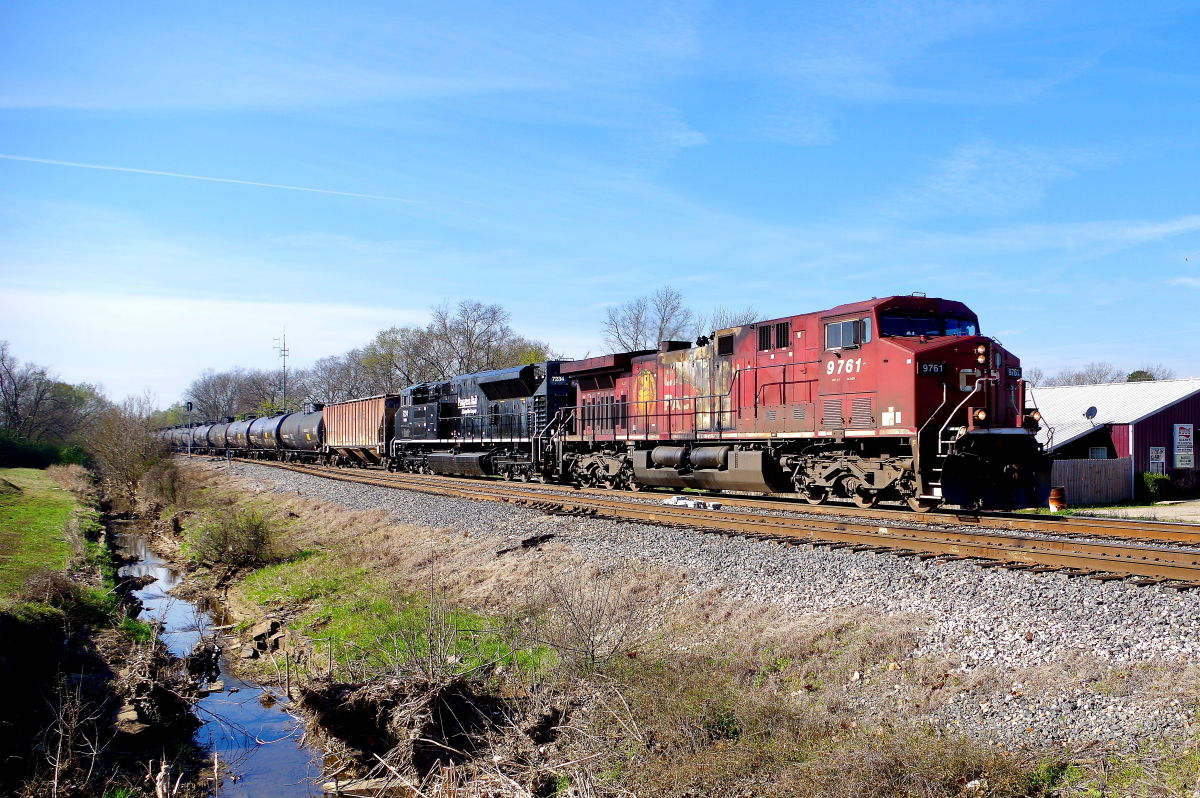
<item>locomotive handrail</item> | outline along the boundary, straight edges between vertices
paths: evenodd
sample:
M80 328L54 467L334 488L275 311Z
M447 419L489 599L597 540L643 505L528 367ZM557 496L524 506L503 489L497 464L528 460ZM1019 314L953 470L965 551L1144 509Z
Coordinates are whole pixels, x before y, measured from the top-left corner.
M995 379L999 379L984 375L978 378L975 382L975 386L971 392L962 400L948 416L939 431L939 450L943 434L951 421L957 413L966 403L972 396L979 392L981 383Z

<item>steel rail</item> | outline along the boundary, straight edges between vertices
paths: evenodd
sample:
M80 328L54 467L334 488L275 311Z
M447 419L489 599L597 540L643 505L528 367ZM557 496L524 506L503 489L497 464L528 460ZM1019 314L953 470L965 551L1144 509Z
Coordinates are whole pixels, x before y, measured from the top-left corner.
M1138 540L1200 546L1200 525L1187 523L1074 516L1051 517L1047 515L992 512L970 513L965 511L937 510L926 513L917 513L904 509L875 508L867 509L841 504L811 505L803 500L789 497L751 497L721 493L692 493L679 495L700 496L713 495L724 505L764 510L864 518L890 523L931 525L938 524L1035 532L1040 534ZM523 490L553 494L646 497L656 493L631 493L595 488L582 488L544 483L521 483ZM411 480L416 479L432 482L460 483L469 478L444 475L420 475L392 472L377 472L395 479ZM247 462L277 464L273 461L247 460Z
M938 556L961 559L983 559L1004 567L1066 569L1081 575L1111 574L1143 577L1149 580L1178 580L1189 584L1200 577L1200 550L1132 542L1037 537L1004 533L890 526L828 519L771 516L745 511L707 510L625 501L588 494L549 496L507 482L470 482L449 478L436 481L393 473L325 468L263 461L249 461L330 479L460 498L503 502L547 511L684 527L790 543L838 545L905 556Z

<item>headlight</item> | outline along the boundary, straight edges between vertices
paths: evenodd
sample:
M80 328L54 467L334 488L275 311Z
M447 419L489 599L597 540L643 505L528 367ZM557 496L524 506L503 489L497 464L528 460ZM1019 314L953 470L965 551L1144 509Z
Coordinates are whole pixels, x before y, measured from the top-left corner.
M985 355L987 351L987 345L980 343L975 349L976 353L981 355Z
M1028 416L1036 421L1040 421L1042 417L1040 411L1036 409L1027 414Z
M976 359L979 364L985 364L987 360L986 354L979 354Z
M984 409L978 409L974 411L973 417L977 421L985 421L987 417L987 411Z

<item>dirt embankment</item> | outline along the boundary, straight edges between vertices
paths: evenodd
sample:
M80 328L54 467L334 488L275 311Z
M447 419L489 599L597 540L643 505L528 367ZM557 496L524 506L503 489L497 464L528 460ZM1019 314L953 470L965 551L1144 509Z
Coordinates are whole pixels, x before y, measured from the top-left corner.
M187 745L194 725L189 709L193 696L184 664L170 656L147 625L134 619L140 607L132 593L140 583L116 576L120 563L112 546L111 515L99 509L108 505L91 476L78 467L52 467L39 478L72 495L76 504L65 525L67 569L38 569L24 576L20 588L0 601L0 679L8 688L0 739L5 765L0 771L0 791L14 795L96 796L118 794L133 796L155 793L155 779L170 775L175 796L198 794L198 787L178 777L196 769Z
M759 795L1086 795L1119 780L1136 794L1189 794L1200 766L1186 737L1062 745L1035 738L1003 743L993 729L951 720L971 717L970 701L997 691L1033 704L1091 667L1086 661L1032 670L1013 687L988 684L988 672L962 673L955 662L917 656L922 619L853 609L794 618L767 603L746 604L718 586L694 586L687 570L622 557L598 558L545 535L534 525L467 534L451 521L435 529L394 523L383 509L359 509L283 485L229 478L221 469L195 473L208 498L180 523L180 540L216 523L246 528L248 512L270 527L267 563L206 565L192 570L189 589L219 596L244 617L228 642L242 672L291 692L306 712L308 740L320 742L335 765L327 776L340 787L370 793L406 785L428 795ZM1101 670L1092 681L1115 696L1153 680L1153 673L1114 674Z

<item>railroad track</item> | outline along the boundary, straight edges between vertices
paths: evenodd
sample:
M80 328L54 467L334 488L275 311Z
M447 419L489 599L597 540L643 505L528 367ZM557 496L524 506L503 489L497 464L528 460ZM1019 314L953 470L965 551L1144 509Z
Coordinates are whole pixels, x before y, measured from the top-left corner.
M1074 576L1104 580L1130 578L1138 585L1163 584L1181 590L1200 588L1200 529L1192 525L1157 522L1126 522L1117 519L1018 517L1006 514L967 516L945 513L919 515L900 511L820 507L802 508L771 500L721 496L721 510L706 510L649 503L632 498L641 495L589 490L575 491L550 486L290 464L247 459L254 463L336 480L467 499L504 502L556 514L595 517L692 528L707 532L750 537L782 544L823 546L939 560L977 560L980 566L1039 572L1058 571ZM764 509L776 511L846 515L844 519L770 515L760 512ZM954 524L956 528L937 528L939 524Z

